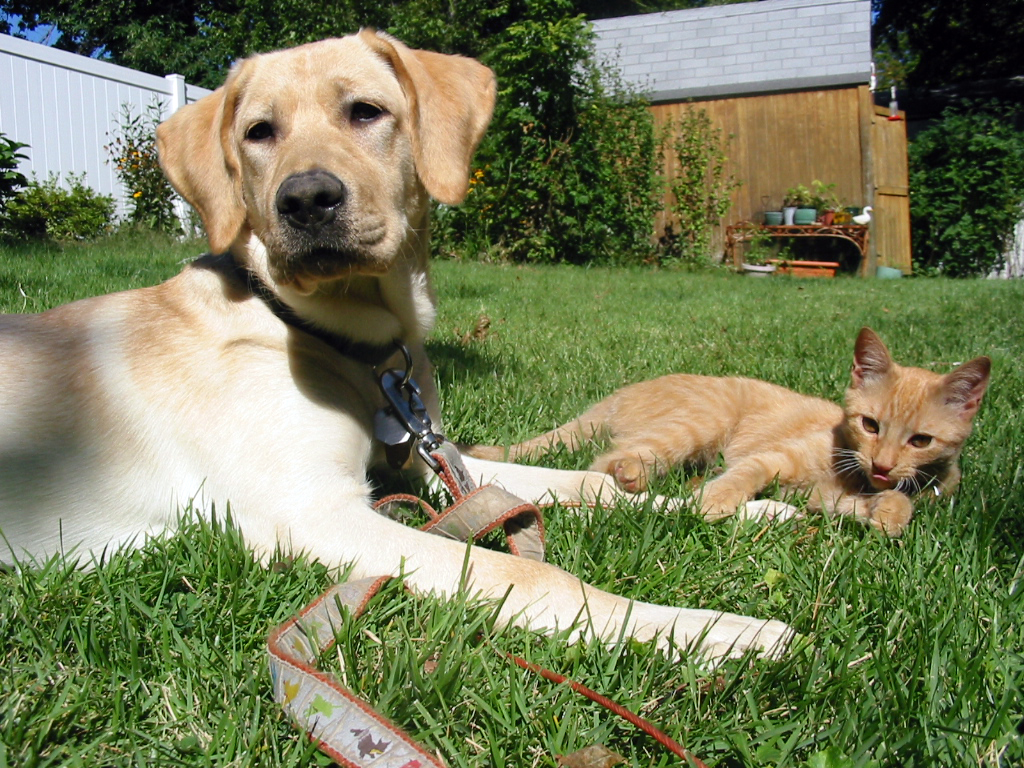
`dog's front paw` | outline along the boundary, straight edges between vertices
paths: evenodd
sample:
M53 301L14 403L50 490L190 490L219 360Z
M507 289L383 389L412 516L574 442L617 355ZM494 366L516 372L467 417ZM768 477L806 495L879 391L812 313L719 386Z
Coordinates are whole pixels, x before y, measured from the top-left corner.
M758 499L747 502L739 508L737 515L743 520L757 520L782 521L791 519L801 516L800 510L793 505L773 499Z
M796 633L788 624L775 620L761 620L735 614L724 613L719 615L713 622L709 624L699 646L703 655L712 662L731 657L738 657L751 650L756 651L759 656L776 659L784 655Z
M711 664L752 651L769 658L777 658L783 655L796 634L788 624L775 620L766 620L735 614L703 609L672 608L634 602L631 607L631 625L628 633L640 641L655 640L661 650L670 655L686 652L697 654Z
M879 493L870 503L868 521L870 525L892 537L897 537L901 535L909 524L913 514L913 508L911 500L901 492L893 490L887 490Z

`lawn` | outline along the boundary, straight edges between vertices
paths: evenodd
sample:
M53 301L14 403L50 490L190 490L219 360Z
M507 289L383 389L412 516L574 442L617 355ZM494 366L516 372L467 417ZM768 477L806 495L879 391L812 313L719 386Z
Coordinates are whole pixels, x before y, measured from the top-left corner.
M629 766L678 766L679 760L604 709L504 661L500 652L516 653L575 679L645 716L709 764L723 766L1007 766L1024 764L1024 444L1021 412L1024 395L1024 283L999 281L751 279L720 273L500 266L442 261L434 266L441 313L431 343L450 437L468 441L515 441L560 423L621 385L673 371L758 376L820 397L842 398L857 329L868 324L882 335L898 361L940 370L982 353L994 359L992 384L964 454L962 487L952 500L924 502L905 537L893 541L853 523L814 518L777 525L729 522L710 526L695 517L624 503L586 519L559 507L546 513L550 560L598 585L639 599L732 611L787 620L804 636L800 647L780 661L739 658L710 671L693 658L671 661L644 645L576 645L492 625L493 605L411 598L394 583L343 634L323 665L454 766L555 766L557 756L599 743L617 751ZM109 558L87 573L58 561L0 576L0 766L98 765L271 766L330 764L285 720L272 700L264 650L266 634L338 577L318 564L285 558L264 568L246 551L220 509L212 525L187 513L179 534ZM153 283L175 272L201 246L126 239L61 249L0 249L0 304L5 311L36 311L80 296ZM588 456L550 455L551 466L584 467ZM686 478L677 474L664 480L662 492L677 492Z

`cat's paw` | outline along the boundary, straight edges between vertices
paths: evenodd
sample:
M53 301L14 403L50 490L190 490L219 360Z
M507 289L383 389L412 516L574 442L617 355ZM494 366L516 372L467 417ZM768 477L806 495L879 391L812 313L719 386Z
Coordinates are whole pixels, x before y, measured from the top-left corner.
M707 521L714 522L735 515L738 509L748 501L748 495L742 491L730 488L715 482L705 484L700 500L700 513Z
M617 485L622 489L630 493L640 493L647 490L647 468L637 457L625 457L611 461L608 465L607 473L613 476Z
M911 500L901 492L889 490L878 494L872 499L869 509L868 521L870 525L892 537L897 537L901 535L909 524L913 515L913 508Z

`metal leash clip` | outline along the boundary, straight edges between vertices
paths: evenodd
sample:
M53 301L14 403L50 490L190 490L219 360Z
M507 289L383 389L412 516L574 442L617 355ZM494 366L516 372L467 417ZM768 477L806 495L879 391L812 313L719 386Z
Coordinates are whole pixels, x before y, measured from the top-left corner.
M439 448L445 437L433 432L431 420L421 396L420 387L412 377L413 364L410 352L405 345L399 343L398 347L405 359L405 370L387 369L379 374L378 384L388 404L374 414L374 435L385 447L389 463L396 468L404 467L415 444L416 451L434 472L440 471L441 466L431 453Z

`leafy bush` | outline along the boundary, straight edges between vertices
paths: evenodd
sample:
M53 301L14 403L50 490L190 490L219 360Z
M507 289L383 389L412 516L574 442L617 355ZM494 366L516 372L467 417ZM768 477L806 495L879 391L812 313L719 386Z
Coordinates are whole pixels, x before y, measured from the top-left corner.
M740 185L737 180L726 173L726 155L721 129L714 127L706 110L690 107L676 120L669 122L664 126L660 143L660 157L663 164L668 160L670 171L665 185L668 196L667 208L674 223L668 225L661 240L663 260L674 260L693 265L710 264L713 234L731 205L731 194Z
M115 167L117 175L126 192L130 194L128 223L172 234L181 233L181 225L174 208L174 191L160 168L156 147L155 132L161 118L159 105L151 104L143 113L134 114L131 104L123 104L119 129L106 149Z
M26 155L19 152L20 149L27 148L27 144L13 141L0 132L0 216L3 213L7 200L28 183L26 177L17 170L20 160L26 159Z
M435 221L436 246L443 252L498 253L505 259L547 262L634 261L649 255L652 249L653 217L656 209L654 127L645 102L614 81L614 77L593 63L591 30L583 18L571 15L573 5L565 0L528 0L523 15L501 31L482 59L496 71L500 90L493 124L476 156L476 166L468 199L460 208L439 207Z
M33 180L9 201L0 223L0 232L9 238L25 239L79 240L91 239L110 232L113 226L115 204L113 197L101 195L85 185L83 176L68 175L67 188L61 186L57 175L52 175L43 183Z
M1015 113L1008 108L992 104L947 109L940 121L920 134L913 142L909 150L912 230L915 265L923 271L957 277L986 275L1002 266L1024 206L1024 137L1014 126Z

